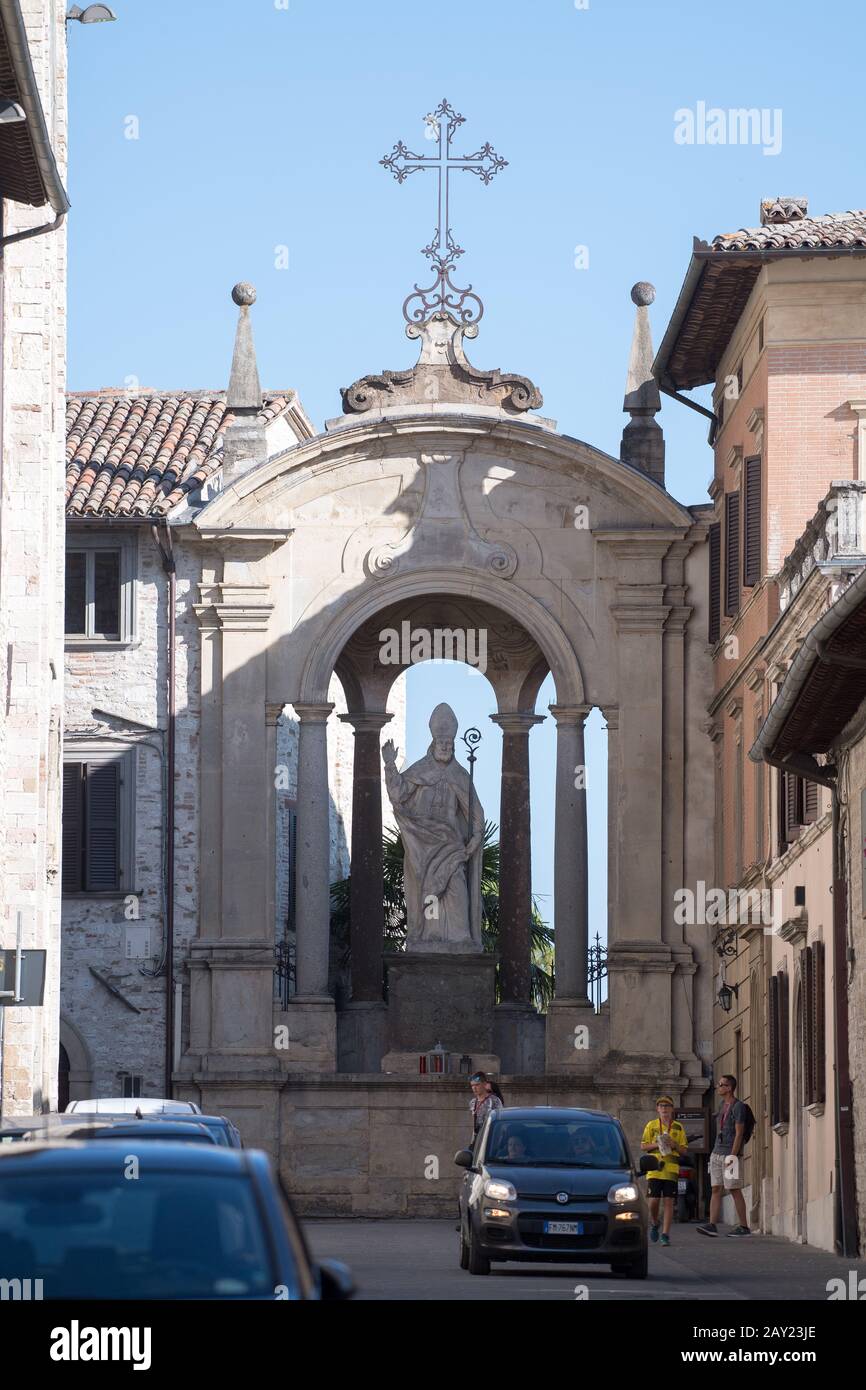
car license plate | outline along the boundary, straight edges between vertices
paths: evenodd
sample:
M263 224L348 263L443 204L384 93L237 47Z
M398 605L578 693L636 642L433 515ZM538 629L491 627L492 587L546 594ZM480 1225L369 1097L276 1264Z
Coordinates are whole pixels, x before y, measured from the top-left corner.
M544 1222L544 1233L552 1235L582 1235L584 1232L584 1223L581 1221L559 1221L549 1220Z
M683 1194L687 1192L687 1179L678 1179L678 1193Z

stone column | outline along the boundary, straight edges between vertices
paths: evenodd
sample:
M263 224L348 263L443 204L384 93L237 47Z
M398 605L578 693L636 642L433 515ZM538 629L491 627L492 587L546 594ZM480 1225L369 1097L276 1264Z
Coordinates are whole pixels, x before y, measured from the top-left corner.
M559 1000L582 1006L589 1005L587 990L588 910L588 875L584 727L590 707L551 705L550 710L557 723L557 745L554 868L554 911L556 966L556 995Z
M327 720L334 706L330 703L295 703L294 708L299 720L297 789L296 879L295 915L296 929L296 997L299 1002L332 1002L328 993L330 898L330 832L327 742Z
M531 884L530 793L528 740L530 729L543 721L544 716L518 712L489 716L503 730L501 776L500 829L499 925L500 983L502 1002L528 1008L531 996L530 958Z
M351 712L338 717L354 728L354 749L351 862L351 978L353 1003L382 1001L382 962L384 925L382 828L382 762L380 748L380 732L393 716L386 712Z

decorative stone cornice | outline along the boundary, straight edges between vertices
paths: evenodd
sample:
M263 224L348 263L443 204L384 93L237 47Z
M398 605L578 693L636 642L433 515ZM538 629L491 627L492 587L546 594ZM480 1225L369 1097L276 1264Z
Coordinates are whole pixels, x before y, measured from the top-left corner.
M736 480L739 481L740 472L743 459L743 448L741 444L736 444L731 448L725 461L725 467L734 472Z
M490 720L501 728L504 734L515 735L528 735L532 727L545 721L545 716L521 712L509 712L489 715Z
M352 727L356 736L360 733L378 733L394 718L393 713L385 711L358 711L339 714L338 719Z
M544 402L541 393L528 378L494 369L485 371L473 367L465 355L463 339L477 337L478 325L457 323L448 313L438 312L422 324L408 324L406 332L409 339L421 339L421 351L415 367L400 371L389 370L360 378L347 388L341 389L344 413L351 414L415 404L429 406L447 403L495 406L515 415L539 409Z
M551 704L548 708L557 725L557 728L577 727L582 730L586 719L593 707L589 705L568 706Z
M335 707L332 702L314 703L300 703L292 702L292 706L301 724L324 724Z
M266 726L271 727L275 727L283 713L284 705L282 702L266 702L265 711Z
M270 592L270 585L248 585L218 583L199 585L202 602L192 606L202 628L242 631L261 631L267 628L274 604L264 601Z
M746 428L754 436L754 448L756 453L761 453L763 448L763 439L765 412L763 406L758 406L753 410L746 423Z

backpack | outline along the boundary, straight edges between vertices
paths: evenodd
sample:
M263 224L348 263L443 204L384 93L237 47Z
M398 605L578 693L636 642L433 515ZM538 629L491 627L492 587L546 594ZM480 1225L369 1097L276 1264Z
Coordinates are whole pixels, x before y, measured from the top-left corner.
M743 1149L750 1140L753 1134L756 1124L756 1120L753 1112L750 1106L745 1102L741 1102L744 1109L744 1118Z

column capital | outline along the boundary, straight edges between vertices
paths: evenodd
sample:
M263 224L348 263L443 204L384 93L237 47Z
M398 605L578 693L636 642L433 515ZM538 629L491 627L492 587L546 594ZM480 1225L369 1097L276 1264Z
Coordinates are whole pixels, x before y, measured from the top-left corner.
M301 724L324 724L335 707L332 702L314 703L297 703L293 702L292 706Z
M378 733L394 718L393 713L385 711L360 711L350 712L337 715L340 721L352 726L355 734L364 733Z
M281 717L284 707L283 703L266 702L265 711L266 725L269 727L275 727Z
M526 712L517 711L492 714L489 717L491 721L502 729L503 733L517 735L528 735L532 727L543 722L547 716Z
M548 708L556 723L558 728L575 727L583 729L586 719L593 707L589 705L580 705L570 706L551 704Z
M606 723L607 730L618 730L619 726L620 709L618 705L602 706L601 711Z

